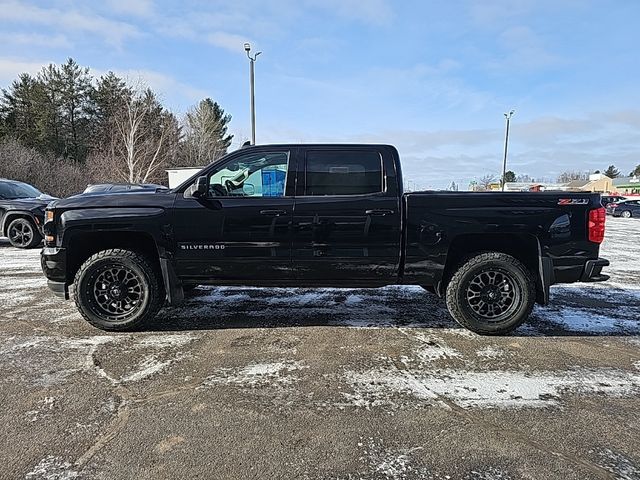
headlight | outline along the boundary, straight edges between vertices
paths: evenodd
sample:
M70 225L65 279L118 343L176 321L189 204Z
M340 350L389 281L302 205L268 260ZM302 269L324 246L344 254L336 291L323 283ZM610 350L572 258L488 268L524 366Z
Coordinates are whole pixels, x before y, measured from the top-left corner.
M53 221L54 217L54 211L52 210L46 210L45 213L45 222Z

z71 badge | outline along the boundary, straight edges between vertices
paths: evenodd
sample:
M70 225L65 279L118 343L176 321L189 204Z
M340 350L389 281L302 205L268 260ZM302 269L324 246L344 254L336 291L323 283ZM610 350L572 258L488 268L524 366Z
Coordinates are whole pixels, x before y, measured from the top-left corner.
M558 200L558 205L582 205L587 204L591 201L588 199L570 199L562 198Z

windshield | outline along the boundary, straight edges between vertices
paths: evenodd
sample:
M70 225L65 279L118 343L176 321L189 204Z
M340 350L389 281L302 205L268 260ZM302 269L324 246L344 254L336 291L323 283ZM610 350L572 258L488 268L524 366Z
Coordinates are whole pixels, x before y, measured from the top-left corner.
M34 198L43 194L40 191L30 185L21 183L5 182L0 182L0 198L11 199L30 198Z

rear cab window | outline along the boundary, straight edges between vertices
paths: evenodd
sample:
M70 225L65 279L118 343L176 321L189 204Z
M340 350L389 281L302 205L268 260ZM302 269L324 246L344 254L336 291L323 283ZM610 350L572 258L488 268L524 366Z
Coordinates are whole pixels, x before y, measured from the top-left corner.
M383 163L380 153L374 150L310 150L306 155L304 173L305 183L304 196L338 196L376 194L384 191Z

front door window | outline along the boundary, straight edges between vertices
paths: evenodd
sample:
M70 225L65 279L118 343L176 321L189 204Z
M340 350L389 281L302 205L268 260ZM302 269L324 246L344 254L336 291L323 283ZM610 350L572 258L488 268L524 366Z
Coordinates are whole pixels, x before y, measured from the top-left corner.
M228 197L283 197L285 193L286 180L288 165L288 152L264 152L246 155L234 159L224 164L221 169L211 175L209 179L209 196Z

